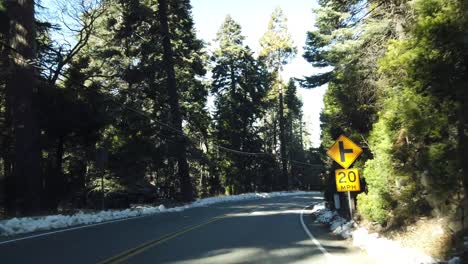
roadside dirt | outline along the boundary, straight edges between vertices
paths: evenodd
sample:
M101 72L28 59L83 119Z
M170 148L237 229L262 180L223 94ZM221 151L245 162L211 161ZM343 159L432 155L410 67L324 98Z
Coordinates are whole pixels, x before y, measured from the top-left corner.
M446 259L451 252L454 245L453 236L448 227L448 220L445 218L437 218L421 217L414 223L397 230L392 230L384 232L379 232L383 236L398 242L405 248L414 248L428 255L441 260Z

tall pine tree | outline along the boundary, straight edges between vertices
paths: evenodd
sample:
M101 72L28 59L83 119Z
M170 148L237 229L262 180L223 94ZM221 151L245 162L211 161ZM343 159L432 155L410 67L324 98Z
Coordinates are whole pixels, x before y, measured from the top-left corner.
M264 65L255 59L251 50L243 44L244 38L241 33L240 25L228 15L218 32L216 40L220 44L213 57L213 75L212 92L215 96L215 102L216 110L214 120L216 142L224 147L245 152L260 152L262 148L262 142L259 136L259 131L255 124L263 114L263 100L268 90L269 75ZM259 160L237 153L226 152L226 160L223 164L223 168L226 175L225 183L230 193L238 193L252 190L255 178L259 175L258 166Z
M272 14L268 26L267 30L260 40L260 44L262 48L260 55L262 59L266 62L271 71L275 73L277 80L275 83L278 89L279 128L280 132L280 156L282 167L281 187L287 190L289 181L287 172L288 160L286 153L285 122L284 115L283 84L281 78L281 73L283 65L287 64L295 55L297 52L292 39L287 29L287 19L280 8L276 8Z

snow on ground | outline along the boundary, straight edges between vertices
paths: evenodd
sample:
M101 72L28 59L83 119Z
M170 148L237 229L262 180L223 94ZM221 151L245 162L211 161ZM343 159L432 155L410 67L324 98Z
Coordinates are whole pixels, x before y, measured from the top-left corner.
M15 218L0 221L0 236L8 236L27 233L31 232L49 230L80 225L96 224L108 221L128 218L145 216L159 213L172 212L179 212L187 209L206 206L219 203L268 198L283 196L310 194L312 192L301 192L283 192L261 193L249 193L237 195L212 197L201 199L189 204L183 206L171 208L167 208L163 205L155 206L141 206L136 208L121 210L107 210L94 213L86 213L80 212L73 215L51 215L43 217L35 217Z
M347 221L335 212L325 207L325 202L313 206L312 212L316 217L315 221L329 225L332 232L345 238L352 238L353 242L353 245L367 251L367 254L379 263L420 264L426 264L439 263L439 261L416 250L417 249L403 248L398 242L381 237L376 233L369 233L364 227L357 227L353 221ZM455 264L459 262L452 262Z

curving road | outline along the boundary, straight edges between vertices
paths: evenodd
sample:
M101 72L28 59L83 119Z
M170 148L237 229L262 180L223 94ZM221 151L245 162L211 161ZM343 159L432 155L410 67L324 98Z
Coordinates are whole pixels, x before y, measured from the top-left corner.
M0 263L180 263L201 263L205 264L216 263L321 263L372 263L365 254L351 247L349 243L329 234L323 227L313 223L304 208L322 200L321 194L312 193L305 195L300 195L221 204L191 209L177 213L168 213L109 223L49 233L37 233L35 238L30 235L0 240Z

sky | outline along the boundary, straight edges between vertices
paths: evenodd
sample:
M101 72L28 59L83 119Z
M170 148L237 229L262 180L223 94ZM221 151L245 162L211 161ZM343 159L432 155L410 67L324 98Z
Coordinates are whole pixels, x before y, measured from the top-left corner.
M243 34L246 38L245 43L254 51L259 52L260 48L259 41L266 30L271 14L276 7L281 7L288 20L288 29L294 41L298 51L296 58L286 65L282 74L284 80L294 77L300 78L304 76L308 76L318 72L318 69L314 69L302 56L306 38L306 32L312 30L315 17L313 13L313 8L317 7L316 1L312 0L191 0L192 8L192 13L198 37L209 43L213 43L216 33L227 15L230 15L235 21L241 25ZM319 116L320 112L323 107L323 96L326 90L326 85L312 90L300 88L298 92L303 101L304 120L306 123L306 128L310 135L309 139L314 147L320 146L320 125Z

